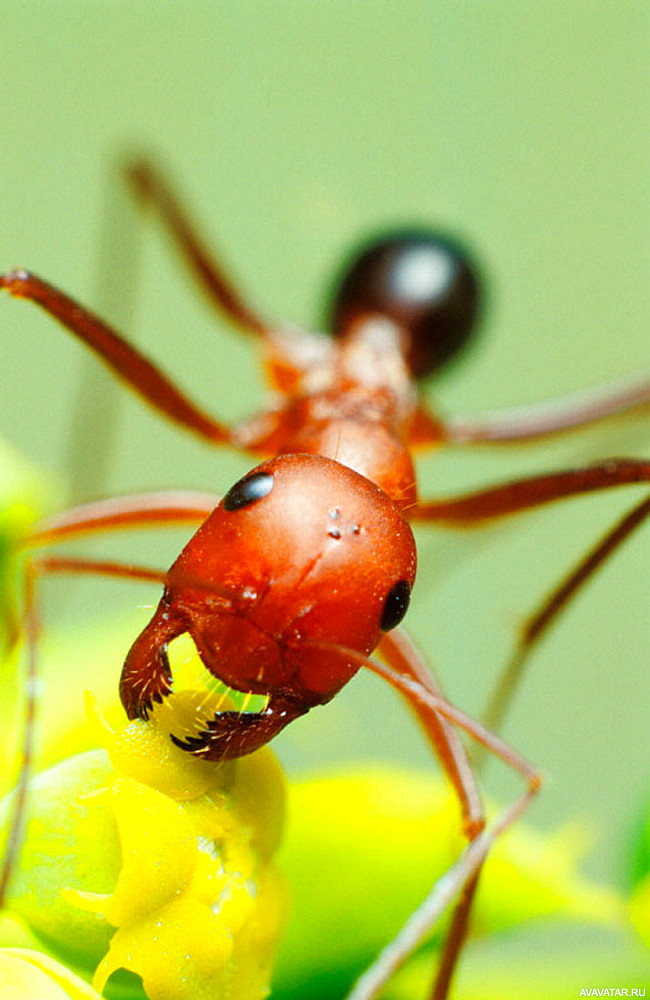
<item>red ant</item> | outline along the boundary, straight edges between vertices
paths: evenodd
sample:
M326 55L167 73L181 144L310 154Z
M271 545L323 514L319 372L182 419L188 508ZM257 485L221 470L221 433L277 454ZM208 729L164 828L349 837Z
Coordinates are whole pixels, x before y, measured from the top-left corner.
M167 574L137 566L62 556L34 558L27 566L26 627L34 672L37 623L32 586L38 574L54 572L99 573L164 582L164 594L149 624L132 644L121 674L120 695L129 718L143 717L173 689L167 647L176 636L189 633L206 668L233 689L267 697L261 712L220 712L199 732L171 737L179 747L203 759L220 761L253 752L314 706L328 702L363 665L388 680L410 703L458 796L469 847L353 989L353 1000L372 998L450 904L458 897L431 996L444 1000L464 940L480 868L495 838L524 811L540 785L539 775L518 753L445 700L418 653L398 627L406 611L415 575L416 553L409 521L469 525L589 491L650 480L650 462L615 460L520 480L452 499L419 501L411 452L414 447L531 439L587 423L650 401L650 383L631 382L593 394L470 420L442 419L429 411L417 394L417 381L433 373L464 346L472 331L478 303L478 281L466 256L457 244L422 229L397 233L370 244L355 259L341 281L332 311L333 338L276 328L261 318L229 283L156 168L143 161L130 167L129 180L140 199L154 207L209 298L232 322L261 342L271 383L284 396L282 403L235 427L219 422L193 404L160 370L97 317L37 277L21 270L0 277L0 288L40 305L87 345L135 391L167 418L213 444L227 444L269 458L237 482L215 508L214 498L190 494L156 493L86 504L49 519L27 540L29 545L57 543L73 536L136 525L203 522ZM589 553L531 619L511 665L509 689L534 643L577 589L650 512L650 500L644 499ZM459 727L523 775L527 790L488 830L469 759L454 727ZM19 836L17 819L1 886L5 888ZM502 686L493 715L503 708L510 694ZM29 724L23 755L30 759ZM376 649L384 663L369 659Z

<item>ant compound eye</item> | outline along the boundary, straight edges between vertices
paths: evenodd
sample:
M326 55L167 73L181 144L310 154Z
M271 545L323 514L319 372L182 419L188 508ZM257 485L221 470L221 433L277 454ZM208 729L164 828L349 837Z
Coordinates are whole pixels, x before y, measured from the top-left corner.
M232 486L223 499L223 508L230 512L244 508L268 495L272 488L274 483L273 475L267 472L253 472L244 477Z
M386 632L396 627L402 620L409 606L411 590L410 584L405 580L400 580L391 589L386 598L380 621L380 630Z

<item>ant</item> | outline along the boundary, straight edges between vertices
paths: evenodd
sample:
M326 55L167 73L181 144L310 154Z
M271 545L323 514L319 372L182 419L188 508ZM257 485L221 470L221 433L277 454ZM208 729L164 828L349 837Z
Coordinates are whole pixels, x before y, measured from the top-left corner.
M47 519L26 540L29 547L54 544L82 535L129 527L185 523L200 526L167 573L121 563L52 555L31 558L26 567L25 623L32 680L36 670L36 579L46 573L95 573L164 583L164 593L152 618L128 651L120 679L120 696L128 717L145 719L173 690L168 646L177 636L189 632L205 668L233 689L265 697L261 711L221 711L194 733L171 735L176 745L196 757L218 762L252 753L313 707L327 703L363 665L387 680L410 704L457 795L468 847L352 990L349 1000L371 1000L451 904L456 901L431 993L432 1000L445 1000L464 941L481 867L495 839L523 813L540 787L539 772L488 728L448 703L415 647L398 626L407 610L416 570L416 550L410 523L471 525L591 491L650 481L650 463L624 458L526 478L449 499L418 499L412 449L526 440L580 426L650 402L650 382L630 380L594 393L466 420L442 418L425 407L417 385L462 350L472 335L479 302L479 282L467 255L457 243L423 228L391 233L365 246L345 271L334 299L331 318L333 337L279 328L263 319L231 284L159 170L145 160L130 164L126 176L138 199L154 210L214 307L261 346L270 381L282 399L250 420L231 426L202 411L156 366L99 318L30 272L18 270L0 277L0 288L39 305L80 340L160 414L209 443L232 446L265 459L230 488L221 501L194 493L149 493L84 504ZM624 517L568 575L529 620L489 715L494 725L504 711L531 650L565 604L650 511L647 497ZM487 828L473 768L457 728L516 770L527 785L519 798ZM0 886L4 892L18 846L31 749L35 695L28 693L23 759L16 818Z

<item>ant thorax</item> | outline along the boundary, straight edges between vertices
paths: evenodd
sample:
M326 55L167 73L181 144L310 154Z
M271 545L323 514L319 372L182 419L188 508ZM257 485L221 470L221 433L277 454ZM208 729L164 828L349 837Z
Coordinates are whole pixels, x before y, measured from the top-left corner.
M246 423L240 430L255 433L272 414L275 425L274 451L282 452L306 452L332 458L362 474L379 486L402 507L415 502L415 476L411 459L405 444L417 410L417 393L407 371L403 349L403 334L395 324L381 316L371 316L356 325L339 341L320 334L298 334L285 330L275 333L266 348L266 362L274 382L282 394L274 408Z

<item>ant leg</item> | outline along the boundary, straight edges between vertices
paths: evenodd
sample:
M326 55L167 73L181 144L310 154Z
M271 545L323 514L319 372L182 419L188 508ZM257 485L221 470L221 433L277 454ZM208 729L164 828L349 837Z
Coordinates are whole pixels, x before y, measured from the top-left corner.
M468 756L455 730L443 716L432 712L429 706L422 706L407 698L407 703L417 717L434 752L443 763L445 771L460 801L464 831L470 840L480 832L485 824L483 808ZM383 636L378 649L379 653L393 669L410 678L436 697L442 698L443 694L407 633L399 629L395 629Z
M650 481L650 462L631 459L614 459L587 467L524 479L459 497L436 501L428 501L408 512L411 519L468 527L493 518L510 515L554 501L616 486L631 485ZM489 701L485 716L489 729L498 729L508 709L534 648L560 613L607 559L650 515L650 498L645 498L631 510L587 553L541 604L525 624L518 643Z
M630 459L614 459L580 469L567 470L512 482L455 498L427 501L407 512L411 520L470 527L483 521L513 514L557 500L618 486L650 482L650 465L647 461ZM489 702L485 718L490 729L498 729L534 648L562 610L607 559L650 515L650 499L644 499L623 517L583 558L549 595L526 623L514 652L501 677Z
M200 525L219 503L219 496L191 491L161 491L137 494L86 503L51 516L39 522L23 543L23 547L32 547L48 544L55 544L66 539L96 532L128 528L161 527L184 524Z
M86 559L82 557L54 556L47 556L32 560L32 564L40 574L51 573L94 574L148 582L165 583L169 577L166 572L135 564L130 564L109 560Z
M440 440L453 445L518 441L555 434L574 428L578 428L650 404L650 377L628 376L596 389L580 392L542 403L509 408L501 411L491 411L472 417L451 417L439 422L422 408L421 420L416 426L419 444L437 444Z
M579 590L596 572L600 567L632 533L638 527L650 516L650 497L646 497L628 512L577 564L547 596L525 623L514 651L495 687L483 717L487 726L494 730L499 730L533 652L542 637Z
M240 443L237 429L215 420L186 397L170 378L107 324L67 295L31 273L20 269L0 276L0 289L5 289L14 297L28 299L41 307L86 345L138 395L171 421L213 443L223 443L254 448L256 443L255 437L247 433L245 444ZM266 426L264 435L270 431Z
M399 639L397 647L401 654L394 659L398 668L358 657L361 663L386 680L407 699L423 724L427 714L434 720L434 729L438 730L440 717L467 732L472 738L515 770L525 779L528 788L490 827L475 835L459 859L435 885L420 907L413 913L397 936L380 954L378 958L357 982L346 1000L373 1000L387 981L411 954L453 901L462 894L445 947L433 995L434 1000L446 1000L451 977L462 946L473 895L482 865L496 839L518 819L529 805L541 786L541 776L525 759L482 725L454 707L441 696L432 692L430 683L424 685L416 678L423 667L415 660L405 674L402 669L407 648ZM394 651L383 637L381 651L388 661Z
M434 751L443 764L446 773L455 788L461 807L464 831L470 842L480 834L485 825L485 818L474 775L465 750L456 733L448 721L436 713L432 713L407 700L421 722ZM480 867L466 885L456 906L446 937L432 989L431 1000L446 1000L452 977L468 931L470 914L481 871ZM434 695L442 698L442 693L423 660L404 631L396 629L382 638L379 650L391 667L419 682Z
M128 164L125 169L126 179L136 196L144 205L152 207L171 238L176 248L212 304L216 306L231 321L247 332L267 337L274 327L258 315L231 284L223 269L198 233L197 229L159 169L146 159L138 159Z
M575 468L513 481L457 497L420 501L405 513L410 521L435 523L457 527L472 527L484 521L514 514L552 502L570 497L620 486L639 484L650 482L650 462L636 459L613 459L580 468Z

